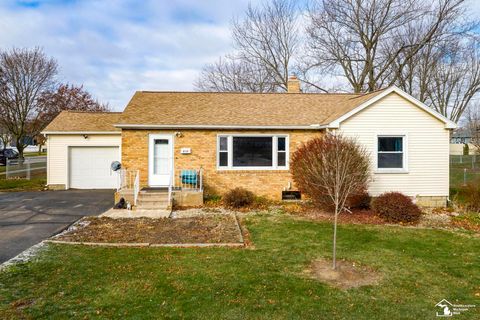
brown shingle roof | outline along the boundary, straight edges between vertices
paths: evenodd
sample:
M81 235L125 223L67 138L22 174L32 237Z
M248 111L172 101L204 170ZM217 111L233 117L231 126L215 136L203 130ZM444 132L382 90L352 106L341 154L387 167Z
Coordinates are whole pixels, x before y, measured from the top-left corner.
M135 93L119 120L118 124L141 125L162 125L251 126L309 126L313 124L327 124L384 91L380 90L367 94L324 94L302 93L298 94L270 93L211 93L189 92L161 92L139 91Z
M121 129L112 126L120 120L121 113L117 112L92 112L70 111L63 111L42 131L47 132L106 132L121 131Z

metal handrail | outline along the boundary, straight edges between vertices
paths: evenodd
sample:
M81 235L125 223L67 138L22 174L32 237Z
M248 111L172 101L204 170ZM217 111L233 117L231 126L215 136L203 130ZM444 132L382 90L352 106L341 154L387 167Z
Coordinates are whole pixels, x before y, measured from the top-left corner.
M168 187L168 203L171 207L172 203L172 193L173 187L171 181Z
M187 169L181 170L179 177L179 182L175 185L175 189L187 190L198 191L203 191L203 168L198 169Z
M134 201L133 205L137 204L138 195L140 191L140 177L139 170L133 170L121 169L117 171L118 175L117 188L117 192L127 189L133 191L133 195Z
M133 188L134 204L136 207L137 203L138 196L140 189L140 183L139 170L136 171L136 172L134 184Z

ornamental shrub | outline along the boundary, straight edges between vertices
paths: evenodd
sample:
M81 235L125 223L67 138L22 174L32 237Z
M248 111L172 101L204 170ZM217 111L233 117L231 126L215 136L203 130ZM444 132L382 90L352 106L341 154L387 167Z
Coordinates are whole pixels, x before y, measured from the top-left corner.
M370 159L369 154L364 147L357 143L355 139L350 138L339 135L325 134L324 136L312 139L302 145L293 153L291 161L291 171L294 182L300 191L305 194L315 203L325 209L330 210L337 208L336 214L342 211L344 206L350 207L348 199L351 198L352 202L356 202L352 197L363 193L367 189L367 185L370 178Z
M252 205L255 199L255 195L252 192L241 187L239 187L230 190L224 194L223 199L222 197L224 206L231 208L240 208Z
M475 212L480 212L480 184L479 182L469 183L468 185L461 187L458 194L459 198L461 198L463 203L468 210L477 211Z
M412 202L411 198L401 193L397 192L387 192L375 198L372 202L372 210L387 222L400 223L405 223L418 222L422 212L417 205Z
M351 209L370 209L371 205L372 198L371 197L368 193L367 191L360 191L360 192L353 194L348 197L346 202L346 206Z

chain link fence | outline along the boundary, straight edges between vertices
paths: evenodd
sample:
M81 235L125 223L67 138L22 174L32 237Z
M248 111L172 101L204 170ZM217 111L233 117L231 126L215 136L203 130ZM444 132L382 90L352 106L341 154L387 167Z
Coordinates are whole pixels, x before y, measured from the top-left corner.
M35 177L42 177L46 176L47 162L47 157L37 156L39 157L31 157L23 159L11 159L7 160L5 171L5 179L25 179L29 180Z
M451 187L458 187L466 185L470 183L480 183L480 155L450 155L450 183Z

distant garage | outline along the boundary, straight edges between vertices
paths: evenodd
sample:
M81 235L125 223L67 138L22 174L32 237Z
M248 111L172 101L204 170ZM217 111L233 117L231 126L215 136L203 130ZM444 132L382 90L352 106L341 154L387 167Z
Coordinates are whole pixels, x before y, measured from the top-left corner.
M52 189L114 189L117 184L117 175L109 169L112 162L121 160L121 131L112 126L117 123L120 113L98 113L63 111L47 127L43 133L46 137L47 153L47 185Z

